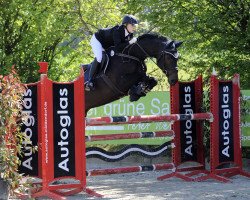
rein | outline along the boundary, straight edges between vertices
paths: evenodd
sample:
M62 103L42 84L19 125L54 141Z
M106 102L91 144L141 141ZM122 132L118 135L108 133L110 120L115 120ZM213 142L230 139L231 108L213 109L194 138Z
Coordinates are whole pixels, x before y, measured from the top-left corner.
M178 53L177 56L176 56L170 52L165 50L166 51L163 51L161 52L159 57L158 58L158 59L165 54L168 54L172 56L176 59L178 59L179 55ZM145 50L140 46L138 42L134 43L141 49L144 54L148 57L157 65L157 64Z
M141 62L141 60L136 57L126 54L122 53L116 53L117 56L123 57L135 60L139 62Z

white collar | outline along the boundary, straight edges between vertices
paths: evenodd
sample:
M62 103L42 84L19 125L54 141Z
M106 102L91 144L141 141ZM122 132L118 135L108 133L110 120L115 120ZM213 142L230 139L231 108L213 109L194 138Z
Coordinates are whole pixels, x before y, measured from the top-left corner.
M129 35L129 33L126 28L125 26L125 37Z

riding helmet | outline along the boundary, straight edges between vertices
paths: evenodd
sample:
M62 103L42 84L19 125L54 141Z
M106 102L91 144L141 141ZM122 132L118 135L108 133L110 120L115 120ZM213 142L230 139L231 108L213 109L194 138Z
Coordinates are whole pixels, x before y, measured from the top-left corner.
M134 16L130 15L125 15L123 18L122 24L124 25L125 24L130 24L135 25L133 24L138 24L138 21Z

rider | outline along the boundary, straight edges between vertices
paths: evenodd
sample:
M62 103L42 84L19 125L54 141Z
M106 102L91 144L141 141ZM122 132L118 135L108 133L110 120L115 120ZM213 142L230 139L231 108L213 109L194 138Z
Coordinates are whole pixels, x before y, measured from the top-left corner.
M89 91L94 89L94 85L92 81L94 75L100 64L102 60L102 52L112 46L116 47L115 48L115 52L122 52L123 50L127 45L135 43L137 40L137 38L132 36L136 28L137 23L138 25L138 21L134 16L130 15L125 15L123 18L122 23L121 25L117 25L111 28L107 28L98 30L96 33L94 33L91 39L90 44L92 48L92 50L95 56L95 58L91 65L89 76L89 80L86 84L85 86L85 90Z

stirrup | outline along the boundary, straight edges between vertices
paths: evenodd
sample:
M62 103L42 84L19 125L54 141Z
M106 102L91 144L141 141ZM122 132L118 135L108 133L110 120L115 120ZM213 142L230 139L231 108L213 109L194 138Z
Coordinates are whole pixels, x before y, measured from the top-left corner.
M90 82L90 81L86 83L85 88L86 91L90 91L94 90L94 86L93 82Z

